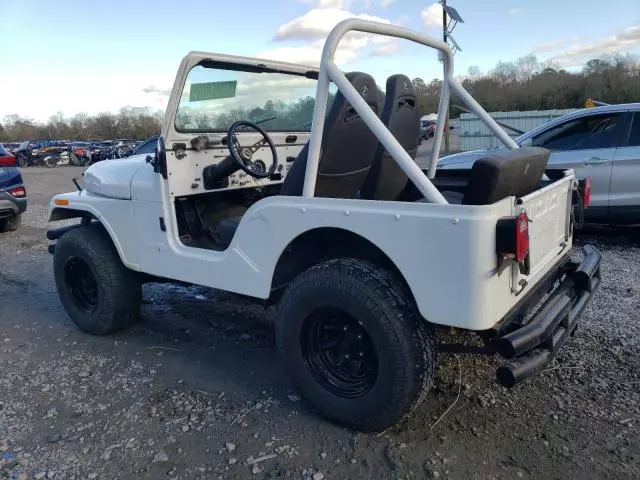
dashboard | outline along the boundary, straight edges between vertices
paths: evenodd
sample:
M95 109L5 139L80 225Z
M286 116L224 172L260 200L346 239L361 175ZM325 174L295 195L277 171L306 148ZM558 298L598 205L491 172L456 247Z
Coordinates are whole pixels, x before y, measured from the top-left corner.
M185 143L178 141L168 146L168 172L172 177L172 190L171 195L175 197L227 190L262 187L282 184L293 163L310 138L309 132L267 132L276 149L278 164L272 176L258 180L240 169L228 175L224 175L215 182L207 181L204 173L219 165L229 158L230 153L227 147L225 134L208 134L203 144L198 144L195 138L185 139ZM267 146L259 148L252 156L252 162L260 168L268 169L272 162L271 149ZM242 147L252 145L262 138L260 134L242 132L236 135Z

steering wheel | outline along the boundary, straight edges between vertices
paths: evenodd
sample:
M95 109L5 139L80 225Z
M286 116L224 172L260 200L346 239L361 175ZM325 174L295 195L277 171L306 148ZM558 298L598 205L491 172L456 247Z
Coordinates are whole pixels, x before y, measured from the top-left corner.
M274 143L265 131L257 125L248 121L238 121L229 128L227 136L227 146L231 156L242 170L252 177L260 179L268 178L275 173L278 164L277 153ZM253 154L265 145L269 146L272 156L272 162L270 167L261 172L252 160ZM241 146L235 134L237 130L242 127L249 128L261 134L262 138L257 142L250 146L246 147Z

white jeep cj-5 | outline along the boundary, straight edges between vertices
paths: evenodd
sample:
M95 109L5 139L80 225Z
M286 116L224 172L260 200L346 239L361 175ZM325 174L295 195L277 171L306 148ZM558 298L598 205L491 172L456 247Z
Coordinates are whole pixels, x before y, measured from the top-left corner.
M50 221L80 218L80 223L48 231L56 281L61 302L78 328L95 335L107 334L132 324L139 314L142 283L173 280L211 287L277 303L276 337L279 353L294 384L316 409L334 422L361 430L382 430L399 421L418 404L433 381L438 350L467 351L467 345L437 345L434 326L454 327L478 332L485 344L481 352L501 355L506 361L497 371L497 381L508 388L543 369L574 330L581 315L600 283L600 256L596 248L584 247L582 261L569 260L575 222L590 199L589 181L577 181L573 171L547 169L548 150L518 147L453 77L452 54L446 43L399 27L354 19L338 24L327 38L319 69L261 59L193 52L183 58L172 90L155 155L99 162L85 171L85 189L54 196L50 204ZM411 80L402 74L389 77L384 94L371 76L358 72L343 74L332 60L340 39L351 30L407 39L439 50L446 67L430 164L424 171L414 161L421 135L417 99ZM450 90L510 148L478 160L470 170L436 170Z

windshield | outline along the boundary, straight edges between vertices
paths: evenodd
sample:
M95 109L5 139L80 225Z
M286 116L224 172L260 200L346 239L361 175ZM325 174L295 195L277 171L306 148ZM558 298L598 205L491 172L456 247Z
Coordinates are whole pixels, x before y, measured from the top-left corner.
M175 121L176 130L184 132L195 131L227 131L232 124L242 119L257 123L266 131L306 131L310 130L314 106L317 80L300 75L268 72L250 72L206 67L198 65L190 71L182 94Z

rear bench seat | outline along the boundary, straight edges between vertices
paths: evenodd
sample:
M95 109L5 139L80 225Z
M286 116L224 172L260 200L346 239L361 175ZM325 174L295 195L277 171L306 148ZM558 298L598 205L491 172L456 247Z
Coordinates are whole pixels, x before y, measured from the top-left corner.
M536 147L524 147L519 149L509 150L498 150L476 161L472 167L469 175L467 185L463 192L453 191L441 191L442 195L451 203L469 205L486 205L495 203L510 196L523 197L535 191L546 169L550 153L547 149Z

